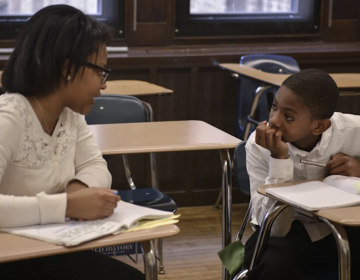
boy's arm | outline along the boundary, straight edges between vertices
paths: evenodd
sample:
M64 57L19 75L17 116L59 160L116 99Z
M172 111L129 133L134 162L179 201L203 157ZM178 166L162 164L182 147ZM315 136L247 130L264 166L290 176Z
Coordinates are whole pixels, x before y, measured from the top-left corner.
M275 201L275 200L264 196L258 193L257 190L261 185L280 183L293 180L294 165L292 159L276 159L271 157L269 151L255 143L256 131L250 137L246 145L246 152L247 168L250 180L250 188L252 204L252 223L255 224L261 225L263 219L266 213ZM273 224L271 235L280 237L286 235L290 229L294 210L291 208L286 208Z
M326 168L327 170L327 174L332 175L339 175L355 177L360 177L360 160L354 157L348 155L344 153L338 153L336 154L331 156Z

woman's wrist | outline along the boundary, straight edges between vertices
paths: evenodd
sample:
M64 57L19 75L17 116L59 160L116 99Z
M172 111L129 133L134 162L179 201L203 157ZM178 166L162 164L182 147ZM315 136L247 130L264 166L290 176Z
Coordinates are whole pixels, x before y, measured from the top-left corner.
M71 193L75 192L81 189L88 188L88 186L80 181L76 180L72 181L68 184L68 185L66 189L66 193L70 194Z

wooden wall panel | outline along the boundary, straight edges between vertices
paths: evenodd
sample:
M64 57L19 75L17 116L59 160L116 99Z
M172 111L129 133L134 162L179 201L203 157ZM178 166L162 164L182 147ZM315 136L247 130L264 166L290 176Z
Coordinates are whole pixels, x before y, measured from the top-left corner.
M336 20L340 20L357 19L359 11L357 8L358 0L333 0L333 19Z
M137 0L137 21L140 23L158 22L162 22L165 23L167 18L166 11L167 13L166 6L163 0Z

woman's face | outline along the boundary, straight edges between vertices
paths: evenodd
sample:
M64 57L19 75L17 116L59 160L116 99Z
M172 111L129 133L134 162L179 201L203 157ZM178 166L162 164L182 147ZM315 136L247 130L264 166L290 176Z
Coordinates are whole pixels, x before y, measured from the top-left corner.
M67 85L67 89L68 93L66 105L75 112L85 115L89 113L94 102L94 98L101 95L100 90L106 89L106 83L104 84L101 82L102 78L101 70L100 70L85 66L84 69L83 75L77 75L76 79L73 81L70 80ZM87 61L91 63L106 69L107 59L107 51L104 45L99 48L98 54L93 54Z

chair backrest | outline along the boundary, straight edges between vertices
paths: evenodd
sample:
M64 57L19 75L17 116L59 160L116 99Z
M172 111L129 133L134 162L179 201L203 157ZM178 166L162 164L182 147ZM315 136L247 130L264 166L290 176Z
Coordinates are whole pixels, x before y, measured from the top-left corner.
M95 104L92 108L90 113L84 117L88 124L101 124L124 123L147 122L147 112L145 107L141 100L135 97L129 96L116 95L108 94L103 95L95 98Z
M235 185L244 193L248 195L250 195L250 184L249 177L246 166L246 151L245 149L246 141L241 141L236 147L234 153L233 169Z
M299 65L294 58L287 56L280 55L260 54L256 54L254 55L245 55L240 58L240 65L244 65L270 73L285 74L292 74L296 73L300 71Z
M245 55L240 58L240 65L244 65L270 73L291 74L299 72L300 70L298 63L292 57L279 55L263 54L255 54L253 55ZM244 130L249 112L253 101L255 90L262 84L261 82L243 77L241 77L238 93L236 128L235 132L236 136L242 139ZM263 93L259 100L256 119L260 121L268 120L269 109L271 106L272 100L275 93L274 89L270 89Z

